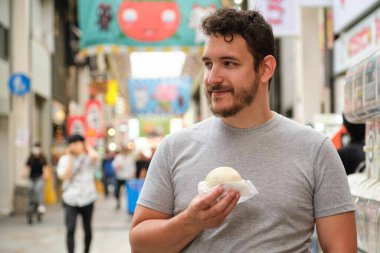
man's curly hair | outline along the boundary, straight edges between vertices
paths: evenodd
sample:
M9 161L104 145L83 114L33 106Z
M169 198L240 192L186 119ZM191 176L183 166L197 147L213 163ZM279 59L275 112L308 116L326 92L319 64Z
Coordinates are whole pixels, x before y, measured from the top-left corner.
M247 43L248 49L251 53L254 59L254 65L255 71L258 71L260 65L263 59L268 55L275 56L275 46L273 32L271 26L266 22L261 14L257 11L252 10L246 11L241 11L230 8L221 8L214 13L207 17L202 22L202 29L205 34L209 36L212 35L220 35L224 36L225 41L229 42L233 40L234 35L239 35L243 37Z

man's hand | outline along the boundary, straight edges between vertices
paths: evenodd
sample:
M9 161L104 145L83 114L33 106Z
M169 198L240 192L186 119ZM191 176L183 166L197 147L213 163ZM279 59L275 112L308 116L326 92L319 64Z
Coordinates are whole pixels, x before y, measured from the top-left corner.
M204 196L196 196L190 203L187 209L175 216L156 211L143 206L137 205L131 225L130 236L131 247L133 252L162 252L166 253L179 252L195 238L203 230L207 228L214 228L220 226L235 207L241 194L231 190L225 193L222 187L220 187Z
M186 222L191 225L198 230L202 230L206 228L214 228L220 226L226 218L231 212L235 207L241 195L237 192L232 190L228 191L225 195L223 195L224 191L222 187L218 187L218 188L208 194L204 196L196 196L191 202L188 207L184 212Z
M98 159L98 154L91 144L87 141L86 140L84 144L85 146L86 151L87 149L88 154L90 157L92 161L92 162L96 162Z

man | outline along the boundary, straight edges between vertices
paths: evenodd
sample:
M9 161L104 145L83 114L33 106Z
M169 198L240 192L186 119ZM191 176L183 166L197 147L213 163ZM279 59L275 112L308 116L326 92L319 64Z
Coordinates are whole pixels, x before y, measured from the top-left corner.
M330 141L315 131L269 110L269 84L275 70L274 43L272 29L257 11L239 11L231 9L221 9L203 21L202 26L207 38L202 59L204 63L204 88L212 111L215 116L168 137L160 145L152 161L133 219L130 234L131 247L134 253L151 252L222 252L231 253L256 252L260 253L281 252L297 253L309 252L311 236L316 225L323 252L356 253L356 236L354 208L343 166ZM221 166L229 166L237 170L245 180L251 180L259 192L255 197L236 206L240 194L234 191L224 192L222 186L203 196L197 195L197 184L204 179L210 170Z
M65 222L67 230L67 236L66 240L68 252L70 253L74 253L74 239L77 217L79 213L82 217L85 237L84 239L85 245L85 253L89 252L92 235L92 228L91 226L94 203L97 198L97 194L94 179L98 160L98 156L95 150L89 145L85 143L85 139L80 135L73 135L68 138L68 152L60 158L57 167L57 171L59 178L63 180L63 192L62 197L65 210Z
M360 171L360 166L364 170L365 160L365 153L363 149L365 142L365 124L355 124L348 122L345 116L343 114L343 124L347 130L348 134L349 134L350 140L348 144L338 149L338 153L343 163L347 175Z
M115 192L115 197L117 202L116 209L120 209L120 191L122 186L126 189L125 187L126 181L135 178L136 174L136 162L134 157L132 153L132 149L126 146L122 146L121 149L120 153L116 155L114 161L113 159L112 166L114 167L116 175L117 182Z

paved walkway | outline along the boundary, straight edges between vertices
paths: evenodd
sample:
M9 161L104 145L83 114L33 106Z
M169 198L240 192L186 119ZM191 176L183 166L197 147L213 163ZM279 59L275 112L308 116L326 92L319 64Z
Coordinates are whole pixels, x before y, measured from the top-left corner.
M47 206L47 211L41 223L35 223L28 225L25 216L13 216L0 219L0 253L41 253L45 252L62 253L66 253L65 236L65 230L63 218L63 208L58 205ZM130 253L129 236L129 232L131 217L126 213L125 208L115 211L115 200L111 197L108 198L100 197L95 205L93 221L93 239L91 247L91 253ZM75 241L76 245L76 252L83 252L83 235L80 217L77 224L76 237Z

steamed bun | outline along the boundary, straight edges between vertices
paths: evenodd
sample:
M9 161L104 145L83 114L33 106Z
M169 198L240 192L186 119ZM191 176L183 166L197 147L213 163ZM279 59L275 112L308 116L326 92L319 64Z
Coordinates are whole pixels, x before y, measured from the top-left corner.
M225 183L240 182L242 181L240 174L237 171L230 167L218 167L209 172L206 178L206 185L211 188L218 185Z

